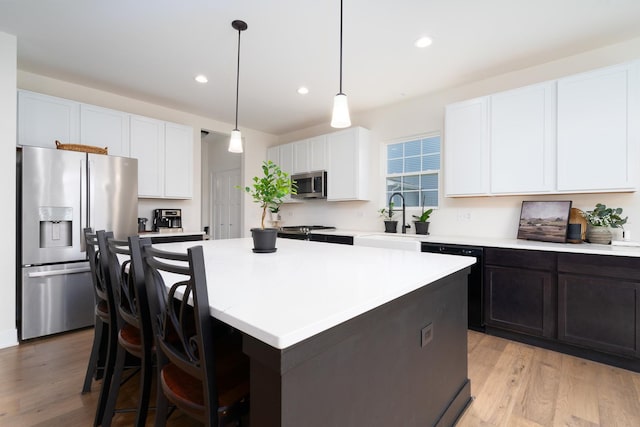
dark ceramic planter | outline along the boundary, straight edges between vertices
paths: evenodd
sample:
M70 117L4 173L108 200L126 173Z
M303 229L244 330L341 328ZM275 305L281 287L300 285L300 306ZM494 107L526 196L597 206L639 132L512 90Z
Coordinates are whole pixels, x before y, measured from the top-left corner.
M398 221L392 221L386 220L384 221L385 227L385 232L388 233L397 233L397 227Z
M416 234L424 235L428 235L429 222L422 222L416 221L414 222L415 226Z
M271 253L277 250L276 246L277 230L276 228L267 228L263 229L259 228L252 228L251 230L254 243L253 252L258 253Z

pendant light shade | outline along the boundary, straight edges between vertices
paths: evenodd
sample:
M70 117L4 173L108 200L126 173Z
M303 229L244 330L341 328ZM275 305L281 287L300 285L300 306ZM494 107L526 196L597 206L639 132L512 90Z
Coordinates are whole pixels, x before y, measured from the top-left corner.
M242 153L243 151L242 142L242 138L241 133L238 129L234 129L231 133L230 141L229 144L228 151L232 153Z
M231 25L234 29L238 31L238 39L237 62L236 89L236 99L235 122L235 127L232 131L229 143L228 151L232 153L243 153L241 133L238 128L238 109L239 87L240 50L240 42L241 32L248 28L247 24L243 21L239 20L234 20Z
M334 98L333 111L331 125L334 128L345 128L351 126L350 114L349 113L347 96L343 93L338 93Z
M332 117L331 126L335 128L345 128L351 126L350 114L349 113L347 97L342 91L342 67L343 23L343 1L340 0L340 60L339 83L339 93L335 96L334 100Z

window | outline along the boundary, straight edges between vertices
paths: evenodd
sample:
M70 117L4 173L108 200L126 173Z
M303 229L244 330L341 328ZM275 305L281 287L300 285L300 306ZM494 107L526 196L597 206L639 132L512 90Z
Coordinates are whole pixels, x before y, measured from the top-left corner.
M433 135L396 143L387 144L386 201L395 192L399 192L404 196L406 207L438 207L438 197L440 162L440 135ZM401 201L395 200L395 204L399 206Z

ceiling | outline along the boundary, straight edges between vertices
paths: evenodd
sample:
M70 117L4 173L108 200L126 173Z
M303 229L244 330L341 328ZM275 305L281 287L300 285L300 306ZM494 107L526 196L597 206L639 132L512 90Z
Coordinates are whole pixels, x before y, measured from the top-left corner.
M235 18L246 21L249 29L241 34L239 128L250 128L278 135L329 121L333 97L339 90L339 1L295 0L0 0L0 30L18 36L18 65L20 69L182 110L228 123L234 123L238 34L230 25ZM344 30L343 91L347 94L352 114L510 71L516 70L640 36L640 0L344 0ZM412 44L421 34L432 37L434 45L420 50ZM195 74L206 74L210 82L204 85L194 82ZM304 97L295 92L303 84L310 90Z

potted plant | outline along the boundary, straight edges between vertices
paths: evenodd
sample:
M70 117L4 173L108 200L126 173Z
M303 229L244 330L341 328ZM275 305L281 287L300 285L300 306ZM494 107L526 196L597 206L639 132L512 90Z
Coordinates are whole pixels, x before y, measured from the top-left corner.
M398 221L392 219L395 213L393 210L394 203L390 201L388 208L382 208L378 211L383 218L385 226L385 233L397 233L397 225Z
M424 206L423 205L421 215L411 215L415 218L414 222L416 231L416 234L426 235L430 233L428 233L429 223L428 221L433 210L433 209L424 210Z
M279 207L286 195L296 193L296 187L288 173L282 171L278 165L269 160L262 163L263 177L254 176L252 185L244 187L244 191L250 194L254 202L258 203L262 210L261 221L261 228L251 228L254 245L253 251L257 253L267 253L277 251L275 246L277 234L277 228L265 228L265 217L269 208Z
M606 244L610 244L612 236L611 233L610 228L621 228L627 221L628 217L623 218L620 216L622 213L622 208L607 208L606 205L598 203L594 210L583 212L583 215L587 221L586 240L591 243Z

